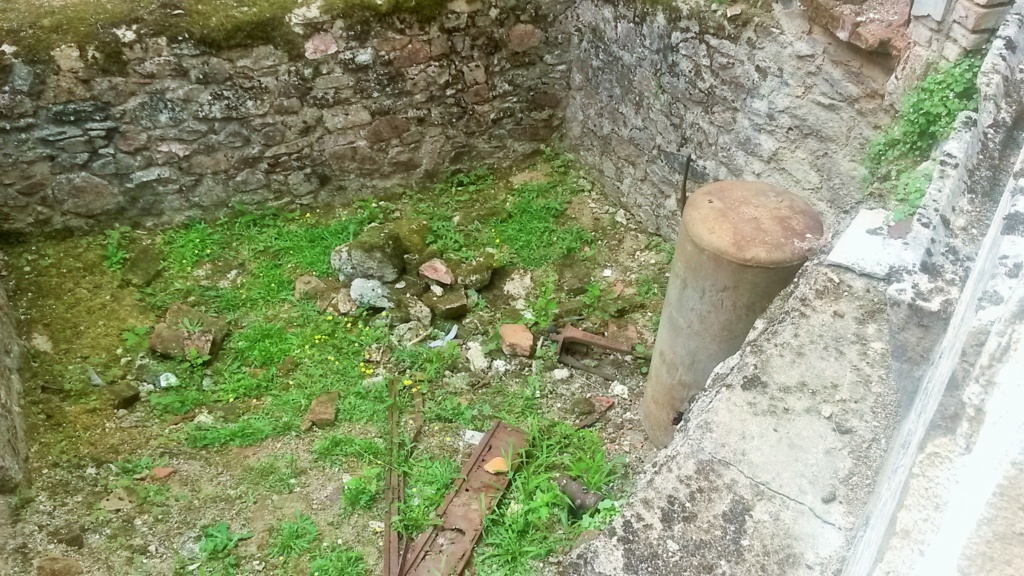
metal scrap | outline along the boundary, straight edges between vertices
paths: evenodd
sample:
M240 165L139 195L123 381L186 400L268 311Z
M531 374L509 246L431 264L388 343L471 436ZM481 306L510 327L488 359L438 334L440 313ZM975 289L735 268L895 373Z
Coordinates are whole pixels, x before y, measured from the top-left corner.
M576 515L581 516L596 508L601 501L604 500L604 496L599 493L590 491L587 487L580 482L568 476L560 476L555 481L561 492L569 498Z
M596 396L589 399L595 408L593 412L575 424L576 429L582 429L587 428L595 423L603 416L607 413L614 404L614 399L603 396Z
M573 343L583 344L591 347L624 354L633 354L632 348L626 344L612 339L596 335L577 328L571 325L567 325L551 338L559 343L556 350L559 362L568 366L579 369L611 381L616 380L614 376L598 368L587 365L581 361L569 355L566 349L566 344Z
M482 533L485 518L493 508L510 481L507 473L491 474L483 467L497 458L503 458L508 462L510 470L514 468L527 443L525 432L498 421L479 443L454 483L453 489L437 512L441 523L418 538L409 551L407 560L401 572L401 576L455 576L461 573L470 558L473 548Z

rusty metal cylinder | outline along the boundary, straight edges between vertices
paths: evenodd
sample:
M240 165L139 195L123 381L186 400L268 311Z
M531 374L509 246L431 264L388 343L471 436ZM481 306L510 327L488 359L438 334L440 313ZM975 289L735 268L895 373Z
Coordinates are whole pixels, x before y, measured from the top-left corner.
M652 443L660 448L668 445L682 414L693 397L702 390L715 367L738 350L755 321L794 277L811 252L818 246L823 233L820 217L808 203L797 195L765 183L740 181L721 181L702 187L690 196L683 211L663 309L641 410L645 428Z

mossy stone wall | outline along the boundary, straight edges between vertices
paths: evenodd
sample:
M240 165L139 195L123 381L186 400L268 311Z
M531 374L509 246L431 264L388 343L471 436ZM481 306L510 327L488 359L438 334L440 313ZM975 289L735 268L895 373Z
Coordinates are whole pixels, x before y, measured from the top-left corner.
M446 4L435 18L404 14L333 18L317 12L288 13L285 25L299 40L295 49L275 44L216 50L195 39L147 35L142 27L120 29L116 49L124 68L112 73L108 53L83 44L64 44L52 50L49 65L0 50L0 230L85 229L119 224L164 225L190 219L214 217L237 205L288 210L343 203L432 181L449 167L520 163L546 145L559 132L569 85L569 1L462 0Z

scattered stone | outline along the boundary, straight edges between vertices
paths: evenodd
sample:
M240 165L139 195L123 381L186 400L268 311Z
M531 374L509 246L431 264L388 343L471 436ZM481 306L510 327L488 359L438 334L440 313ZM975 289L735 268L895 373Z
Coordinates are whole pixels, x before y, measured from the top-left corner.
M334 310L341 315L346 315L351 313L359 307L351 295L350 289L341 289L338 292L334 300Z
M174 387L178 385L179 381L175 374L167 372L161 374L158 378L158 386L163 389Z
M51 536L56 543L73 548L83 548L85 544L84 539L84 529L83 525L75 523L68 523L59 527L51 532Z
M595 412L595 407L593 402L588 397L582 396L576 396L571 402L569 406L569 410L572 415L578 417L587 416Z
M466 357L469 363L470 369L475 372L487 372L490 367L491 362L484 352L481 345L477 342L469 342L466 346Z
M352 283L350 290L350 296L357 306L367 308L392 308L393 304L388 297L388 292L384 285L378 280L372 279L356 278Z
M309 423L318 428L325 428L335 423L337 405L339 398L339 392L325 392L314 399L307 414L306 419Z
M830 490L820 498L823 504L829 504L833 502L837 499L837 495L834 490Z
M612 386L610 391L611 395L620 397L624 399L628 399L629 395L629 390L625 385L618 383L614 383Z
M162 259L164 255L162 250L154 246L144 245L134 251L121 271L121 278L127 285L135 287L148 287L160 273Z
M366 132L365 139L371 144L375 144L382 143L400 136L408 131L410 127L409 121L399 116L392 115L380 118L374 122Z
M140 391L138 387L128 382L111 385L105 389L111 398L114 409L127 409L134 405L140 398Z
M430 309L423 301L418 298L408 296L401 299L405 309L409 312L410 319L418 322L426 326L430 326L433 316Z
M484 469L489 473L494 475L507 473L509 470L509 465L507 461L504 457L496 457L485 464Z
M467 263L462 264L457 267L458 282L464 286L469 290L481 290L490 284L496 265L494 256L490 254L486 254Z
M325 32L313 36L305 43L305 57L310 60L315 60L337 52L338 48L337 42L332 34Z
M403 218L392 223L392 226L405 252L410 255L421 256L427 252L430 247L427 242L430 232L430 225L425 219Z
M418 276L413 276L403 275L400 279L394 286L394 290L399 293L409 296L418 297L429 291L429 285L426 280Z
M420 275L445 285L451 285L455 283L455 279L454 275L443 260L435 258L426 262L419 267L419 271Z
M154 467L151 472L152 478L156 480L162 480L167 478L171 476L176 470L172 467Z
M441 287L437 285L431 284L429 287L430 292L437 296L441 296L444 295L444 289Z
M555 380L564 380L568 379L571 375L570 370L566 368L560 368L553 370L553 376Z
M482 5L479 0L451 0L447 6L449 10L460 13L471 13L480 9Z
M533 288L532 279L530 272L521 270L515 270L505 282L503 288L503 292L510 297L512 306L520 310L526 309L526 299L530 294Z
M422 300L434 313L438 317L444 319L457 319L466 315L469 309L468 302L465 291L461 286L456 286L451 288L439 295L434 292L429 293L423 296Z
M529 24L520 23L512 27L508 32L509 44L510 49L516 52L521 52L529 50L538 46L541 42L543 36L541 31L534 26Z
M400 344L405 345L409 344L418 338L429 328L418 321L412 321L396 326L393 332L393 339Z
M156 326L150 340L150 350L168 357L182 358L192 360L194 355L200 358L214 356L221 346L228 331L228 324L222 319L207 315L180 303L176 303L169 308L163 321Z
M525 325L519 324L502 324L499 328L502 351L507 355L511 356L530 357L533 352L534 337L532 333Z
M84 574L84 567L76 560L71 558L50 556L40 559L36 565L36 572L37 576L76 576Z
M298 301L308 298L314 299L318 298L327 290L327 286L319 279L311 275L304 275L296 279L294 289L294 298Z
M399 278L405 267L402 246L392 229L385 226L371 226L350 243L336 248L331 257L331 265L338 273L342 281L358 278L363 278L391 282Z
M53 344L50 338L46 334L33 333L29 339L29 345L37 351L45 353L53 353Z
M606 336L611 339L622 343L632 348L638 344L639 340L638 331L636 325L630 322L620 319L609 320L606 332Z
M108 511L116 511L125 510L131 507L130 499L124 489L117 489L100 502L100 507Z

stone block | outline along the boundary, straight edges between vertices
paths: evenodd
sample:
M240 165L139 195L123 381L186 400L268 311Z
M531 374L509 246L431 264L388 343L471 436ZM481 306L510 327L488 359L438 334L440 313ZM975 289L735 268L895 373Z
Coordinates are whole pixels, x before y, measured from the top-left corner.
M961 24L969 30L974 31L996 29L1011 7L1010 5L994 6L981 6L971 0L960 0L957 4L954 11L954 21Z
M499 331L502 351L509 356L530 357L533 352L534 337L532 333L525 325L519 324L504 324L499 327Z
M336 416L337 404L339 400L339 394L337 391L324 393L315 398L311 405L306 418L308 423L319 428L325 428L331 425L335 422Z
M971 51L980 49L986 45L991 36L990 31L971 31L961 24L957 22L953 22L949 31L949 37L966 50Z

